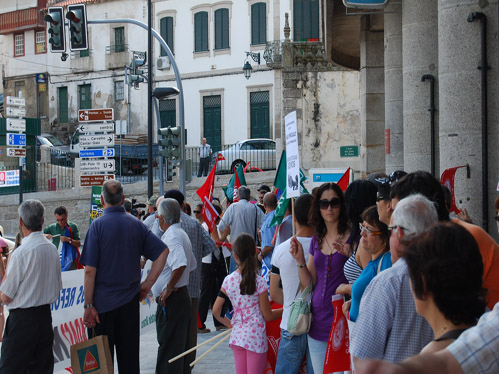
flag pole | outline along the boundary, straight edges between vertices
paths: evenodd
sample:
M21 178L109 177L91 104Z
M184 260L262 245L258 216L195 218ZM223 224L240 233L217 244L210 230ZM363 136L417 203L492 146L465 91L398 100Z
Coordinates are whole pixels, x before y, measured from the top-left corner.
M292 234L294 237L296 232L295 221L295 213L294 202L294 198L295 197L291 198L292 210Z

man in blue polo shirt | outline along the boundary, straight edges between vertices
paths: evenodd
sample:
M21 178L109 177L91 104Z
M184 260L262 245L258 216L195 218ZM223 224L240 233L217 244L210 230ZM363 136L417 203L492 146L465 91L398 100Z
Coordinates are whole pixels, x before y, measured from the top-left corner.
M116 350L119 373L139 374L139 333L140 327L139 302L146 297L162 270L169 252L165 244L142 223L133 216L126 213L122 205L125 197L121 183L116 180L107 180L102 187L101 203L105 209L103 215L92 223L88 231L80 261L85 267L84 289L85 297L84 325L89 329L89 336L91 336L91 328L95 328L96 335L108 335L111 354L114 360L114 346ZM141 274L140 259L142 255L154 262L145 281L140 284Z

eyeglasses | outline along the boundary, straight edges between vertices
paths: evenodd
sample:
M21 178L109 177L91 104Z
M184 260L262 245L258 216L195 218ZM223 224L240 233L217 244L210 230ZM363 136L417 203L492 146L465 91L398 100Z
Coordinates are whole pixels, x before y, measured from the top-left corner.
M377 192L376 201L378 202L382 200L390 200L389 197L385 197L384 195L379 192Z
M361 223L359 223L359 228L361 232L365 232L367 236L379 236L383 233L380 231L374 231L369 229Z
M194 210L193 213L198 214L200 214L202 212L198 210Z
M407 230L403 227L398 225L391 225L393 226L388 226L388 230L390 233L391 234L394 229L399 228L403 230Z
M341 203L341 199L339 198L333 198L330 200L324 199L319 201L319 206L321 210L327 210L329 206L330 207L334 209L340 207Z

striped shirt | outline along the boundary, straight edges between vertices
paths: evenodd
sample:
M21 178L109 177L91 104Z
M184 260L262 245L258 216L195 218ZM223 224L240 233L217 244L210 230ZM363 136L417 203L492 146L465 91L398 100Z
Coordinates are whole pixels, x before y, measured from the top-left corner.
M343 269L345 277L346 277L349 283L349 284L353 284L355 282L362 272L362 267L357 263L356 258L356 250L351 257L346 261Z
M208 144L204 145L200 145L198 151L200 158L205 158L209 157L212 152L211 148L212 147Z
M9 309L28 308L50 304L56 301L60 294L62 288L61 267L57 249L51 242L47 240L41 231L37 231L24 238L21 246L16 249L12 254L10 258L7 270L7 275L0 287L0 291L13 300L7 307Z
M463 373L499 373L499 303L496 303L493 311L485 314L481 317L477 325L462 333L460 337L446 348L455 357L462 369Z

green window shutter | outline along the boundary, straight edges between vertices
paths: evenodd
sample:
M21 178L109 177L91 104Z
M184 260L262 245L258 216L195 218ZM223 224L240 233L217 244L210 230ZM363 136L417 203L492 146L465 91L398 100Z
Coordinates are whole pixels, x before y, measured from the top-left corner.
M251 32L252 38L251 45L265 44L267 40L266 39L266 3L257 3L252 5L251 10L251 22L252 28Z
M195 14L195 52L208 51L208 12L199 12Z
M319 39L319 0L294 0L293 5L294 14L293 19L293 35L294 41L306 41L309 39Z
M67 87L60 87L58 88L59 116L59 123L67 123L68 121L68 102Z
M123 52L125 51L124 32L124 27L119 27L114 29L115 33L115 52Z
M229 48L229 10L225 8L223 9L219 9L215 11L215 49L225 49Z
M174 53L174 49L173 28L173 17L165 17L160 20L160 34L161 36L165 41L169 47L172 53ZM167 54L165 50L161 47L160 57L161 56L166 56Z

